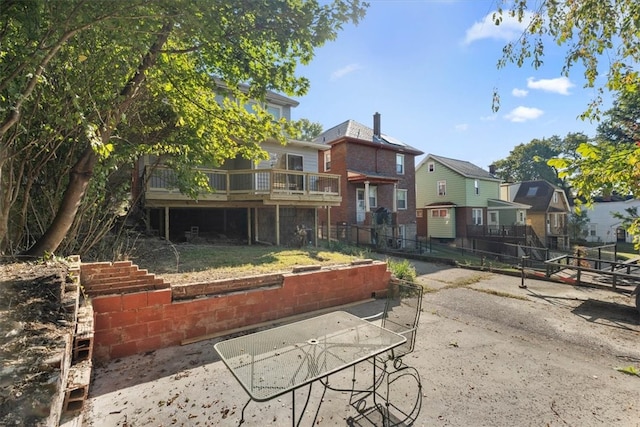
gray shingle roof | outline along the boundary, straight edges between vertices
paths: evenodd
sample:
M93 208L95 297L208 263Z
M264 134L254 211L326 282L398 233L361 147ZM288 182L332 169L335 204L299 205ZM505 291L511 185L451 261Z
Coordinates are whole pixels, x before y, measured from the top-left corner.
M411 151L418 155L423 154L423 152L388 135L381 133L380 138L375 137L373 129L353 120L347 120L321 133L313 142L328 144L341 138L346 137L364 141L377 143L402 151Z
M537 181L527 181L521 183L513 200L516 202L530 205L532 211L546 211L549 207L550 202L557 187L548 182L543 180Z
M499 179L487 171L467 161L448 158L431 154L428 154L426 158L421 163L421 165L425 163L430 159L431 159L468 178L474 178L501 181Z

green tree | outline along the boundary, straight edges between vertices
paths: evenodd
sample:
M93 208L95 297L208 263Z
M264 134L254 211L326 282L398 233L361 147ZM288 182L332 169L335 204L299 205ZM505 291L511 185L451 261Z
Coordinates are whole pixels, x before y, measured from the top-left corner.
M298 138L303 141L312 141L318 136L322 133L322 124L318 122L312 122L305 118L299 120L294 123L299 130Z
M67 171L60 194L51 221L43 224L44 233L26 254L36 256L56 250L72 228L92 182L100 179L105 186L118 165L129 164L142 153L162 156L178 171L186 190L191 188L194 196L207 186L191 166L199 164L221 164L226 159L240 156L253 160L265 157L259 143L271 137L284 143L295 128L285 121L275 122L259 104L252 113L244 109L248 99L263 100L268 89L294 96L306 94L310 81L295 74L297 64L312 60L315 48L334 38L345 23L360 21L367 5L359 0L335 0L329 3L312 0L274 0L267 2L248 0L225 2L174 0L112 2L31 0L4 2L0 16L0 42L3 48L0 58L0 184L4 194L14 195L0 199L0 245L6 247L10 221L6 214L19 201L29 207L29 193L22 193L16 175L30 152L51 153L49 158L42 156L42 171L56 161L60 171ZM161 105L167 108L155 108L159 116L146 115L140 106ZM148 129L158 138L128 139L145 134ZM55 136L56 145L47 145L46 133Z
M545 43L552 39L560 46L566 48L564 63L560 72L567 77L578 63L583 69L584 87L596 87L598 93L583 112L582 118L599 119L603 114L601 108L603 91L607 89L617 94L616 110L622 106L632 112L640 90L640 70L636 67L640 60L640 3L636 0L551 1L537 2L522 0L511 2L499 0L498 10L494 16L495 23L500 26L505 13L527 23L527 29L517 41L506 45L497 67L503 67L510 62L522 67L528 61L536 69L542 66L545 52ZM548 163L558 170L560 177L568 180L577 196L589 203L594 196L608 191L640 197L640 148L637 136L637 116L625 124L612 110L607 113L613 129L600 128L601 133L593 143L586 142L577 146L575 158L554 158ZM640 220L636 219L630 224L628 232L640 236ZM604 69L608 70L603 84L597 87L598 77ZM499 108L499 96L494 94L494 110ZM640 248L640 237L635 242Z
M640 199L640 146L635 103L631 98L640 98L640 92L636 94L628 93L620 94L613 107L603 115L605 119L598 128L598 132L594 141L587 142L580 144L576 150L578 156L574 158L557 158L549 160L549 164L558 169L561 176L570 181L577 190L578 205L584 204L589 208L595 196L616 194L629 195ZM635 244L640 245L640 219L636 216L628 215L624 223L629 233L636 236Z
M554 136L549 139L535 139L527 144L519 144L510 152L507 158L494 162L496 176L508 182L513 182L539 180L546 180L554 184L558 184L559 180L554 169L546 164L546 161L554 157L558 156L559 137Z
M577 64L583 69L584 87L596 88L597 94L582 114L582 118L597 118L601 115L602 95L605 89L616 92L625 92L632 93L638 90L640 71L636 66L640 61L640 51L638 47L640 39L640 4L635 0L588 0L582 1L560 0L548 0L544 1L522 0L515 1L497 0L497 10L493 16L496 25L501 25L505 15L527 24L526 29L517 40L504 46L502 58L498 62L498 67L502 68L511 63L521 67L528 63L536 70L544 64L545 47L552 39L558 46L566 48L564 62L560 72L567 77ZM602 69L602 61L608 69L603 85L597 86ZM499 96L496 91L494 95L494 110L499 109Z
M566 179L559 176L559 170L548 164L548 160L561 156L568 159L576 158L576 149L581 143L590 140L584 133L569 133L563 138L556 136L541 139L535 139L527 144L520 144L513 149L506 158L494 162L496 176L507 182L513 182L539 180L545 180L563 189L567 195L571 198L571 189Z
M571 213L568 218L568 229L570 238L572 242L576 242L583 241L587 235L588 231L588 224L591 222L585 210L578 210Z

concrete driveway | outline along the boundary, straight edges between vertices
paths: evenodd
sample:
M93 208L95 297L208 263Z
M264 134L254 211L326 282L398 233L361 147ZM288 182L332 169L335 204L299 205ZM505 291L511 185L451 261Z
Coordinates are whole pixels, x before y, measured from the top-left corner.
M629 298L609 291L576 287L537 280L526 280L527 289L520 288L521 278L414 261L419 276L417 281L430 291L425 294L417 344L414 352L406 357L406 362L418 370L422 379L422 403L416 426L640 426L640 377L621 372L619 368L640 367L640 324L638 315ZM247 395L212 349L217 339L111 361L108 365L95 367L89 398L83 416L85 426L237 426ZM291 425L291 395L285 395L265 403L251 402L245 413L245 426L270 426ZM325 394L315 425L346 426L348 418L357 415L344 393L330 391ZM321 388L316 386L312 391L309 405L301 425L311 425L315 409L321 399ZM380 311L380 301L345 308L359 316ZM398 393L400 400L414 401L418 389L410 385ZM295 408L302 408L304 391L298 391ZM348 381L348 377L338 375L333 382Z

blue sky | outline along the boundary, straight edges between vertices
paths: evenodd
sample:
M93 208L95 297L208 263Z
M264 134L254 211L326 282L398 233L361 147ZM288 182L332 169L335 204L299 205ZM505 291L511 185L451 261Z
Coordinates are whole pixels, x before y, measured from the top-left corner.
M371 0L368 13L358 26L348 25L338 34L338 39L318 49L311 64L299 68L299 73L311 79L311 87L307 95L297 99L301 104L292 111L292 119L306 118L322 124L325 130L351 118L372 128L373 113L380 112L382 133L398 139L425 152L467 161L486 169L493 161L505 158L516 145L555 135L563 137L570 132L582 132L590 136L595 134L596 124L577 119L595 95L595 89L585 89L581 68L573 68L568 79L560 76L565 51L551 42L546 44L545 64L537 70L528 65L519 68L513 64L498 70L496 66L506 41L521 34L520 24L506 22L498 28L490 22L496 5L494 0ZM491 109L493 89L498 88L501 99L501 109L495 115Z

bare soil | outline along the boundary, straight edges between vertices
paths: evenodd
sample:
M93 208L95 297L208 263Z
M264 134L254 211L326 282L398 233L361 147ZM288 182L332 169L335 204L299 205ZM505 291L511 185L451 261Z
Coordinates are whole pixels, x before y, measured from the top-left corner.
M68 267L63 263L54 262L50 263L6 263L0 265L0 349L2 364L0 375L0 425L27 426L44 425L49 414L51 402L54 397L60 378L66 339L73 333L73 319L75 307L65 308L63 296L68 277Z

